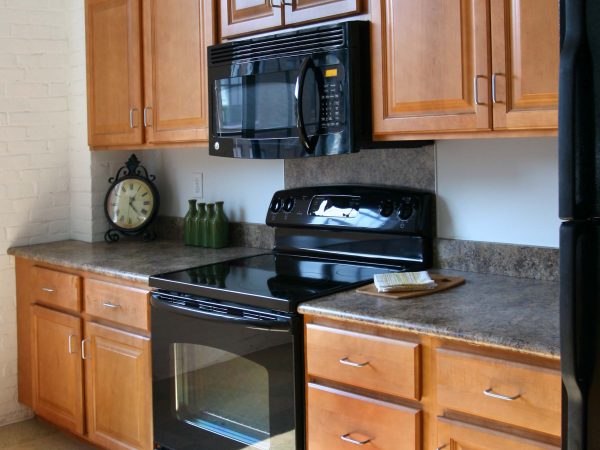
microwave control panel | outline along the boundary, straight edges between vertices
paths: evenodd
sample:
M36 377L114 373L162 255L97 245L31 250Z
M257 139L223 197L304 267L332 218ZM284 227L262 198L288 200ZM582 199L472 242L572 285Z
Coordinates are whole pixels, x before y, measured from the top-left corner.
M323 90L320 96L320 120L322 129L327 132L335 132L342 128L345 122L343 115L343 107L341 73L342 69L337 67L329 67L324 69L323 74L324 83L323 84Z

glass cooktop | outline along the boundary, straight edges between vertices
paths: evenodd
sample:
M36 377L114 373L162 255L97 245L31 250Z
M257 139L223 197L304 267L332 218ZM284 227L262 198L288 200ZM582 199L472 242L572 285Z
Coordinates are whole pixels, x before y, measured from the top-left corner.
M150 286L161 289L188 295L204 297L282 311L295 311L298 303L333 293L357 287L371 282L374 274L407 270L403 267L380 266L328 260L287 254L271 253L235 259L154 276L150 277Z

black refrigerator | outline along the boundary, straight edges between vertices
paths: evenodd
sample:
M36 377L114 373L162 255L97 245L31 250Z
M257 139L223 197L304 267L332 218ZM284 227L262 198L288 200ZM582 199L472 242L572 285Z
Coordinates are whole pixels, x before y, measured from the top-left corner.
M560 229L560 326L563 393L562 450L600 450L600 62L600 0L561 0L561 47L559 101L559 214L563 222Z

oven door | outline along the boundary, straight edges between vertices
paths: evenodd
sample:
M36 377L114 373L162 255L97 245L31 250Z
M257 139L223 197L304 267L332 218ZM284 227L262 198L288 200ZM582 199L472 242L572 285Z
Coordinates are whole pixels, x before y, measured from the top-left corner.
M294 450L303 448L303 400L301 319L294 317L270 313L264 313L244 307L198 299L196 303L157 293L152 294L152 352L154 434L156 446L173 450L229 450L248 449L271 450Z
M210 155L247 158L289 158L330 154L347 153L352 150L351 136L347 120L349 97L347 65L348 49L324 53L274 58L253 62L234 62L209 67L210 97L210 142L209 151Z

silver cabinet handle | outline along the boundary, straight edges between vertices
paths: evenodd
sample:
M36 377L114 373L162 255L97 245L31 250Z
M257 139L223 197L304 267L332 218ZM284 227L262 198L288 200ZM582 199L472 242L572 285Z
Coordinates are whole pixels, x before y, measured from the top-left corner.
M474 80L474 88L473 86L474 91L474 95L475 105L483 105L486 103L479 102L479 97L478 80L481 78L485 78L485 76L483 75L475 75Z
M148 121L148 111L152 109L151 107L145 107L143 111L143 119L144 127L148 127L149 126Z
M51 293L55 292L55 290L51 288L43 287L40 289L45 292Z
M72 338L78 337L75 335L69 335L68 340L68 352L69 354L73 354L74 353L72 345Z
M483 391L483 394L489 397L509 401L514 401L521 397L520 393L514 396L509 396L496 393L494 393L492 388L490 388Z
M339 360L339 361L341 364L350 366L355 367L363 367L369 364L369 361L363 362L364 363L359 363L351 361L346 357Z
M104 307L112 309L120 308L121 306L120 304L116 304L109 302L104 302L103 305Z
M436 448L436 450L441 450L447 447L447 444L444 444Z
M84 360L90 359L89 356L86 356L85 349L85 344L87 340L87 338L81 341L81 358Z
M368 438L364 440L357 440L350 437L351 432L346 434L340 436L341 441L342 440L356 445L364 445L368 443L373 439L369 438Z
M492 100L493 104L495 104L500 103L497 101L496 86L496 80L498 75L501 75L497 73L493 73L492 76L491 80L492 84Z
M137 127L134 123L134 113L137 112L137 108L133 108L129 110L130 128L137 128Z

